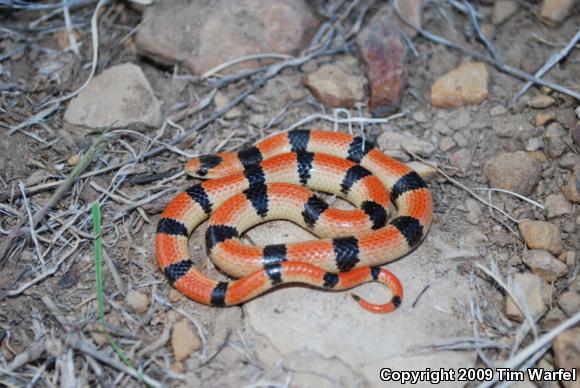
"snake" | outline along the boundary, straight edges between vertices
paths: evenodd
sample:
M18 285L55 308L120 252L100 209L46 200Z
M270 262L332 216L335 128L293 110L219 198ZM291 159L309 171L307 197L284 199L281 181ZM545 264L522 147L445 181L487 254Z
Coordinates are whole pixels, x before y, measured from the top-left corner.
M394 310L402 304L403 286L396 276L381 266L406 255L419 246L428 233L432 220L433 198L421 176L405 164L386 155L373 143L360 136L313 129L296 129L274 134L241 151L202 155L185 162L185 173L202 180L175 196L163 211L157 224L155 248L158 265L172 286L192 300L209 306L229 306L242 304L283 284L296 283L334 291L349 289L368 282L378 282L390 289L391 295L387 303L374 304L352 293L353 298L366 310L376 313L386 313ZM260 246L247 244L242 240L242 234L251 227L274 219L287 219L320 238L314 240ZM197 269L189 253L189 238L193 231L207 219L208 224L205 236L206 247L214 263L222 272L236 279L215 281ZM313 191L327 193L351 203L355 209L345 210L332 206Z

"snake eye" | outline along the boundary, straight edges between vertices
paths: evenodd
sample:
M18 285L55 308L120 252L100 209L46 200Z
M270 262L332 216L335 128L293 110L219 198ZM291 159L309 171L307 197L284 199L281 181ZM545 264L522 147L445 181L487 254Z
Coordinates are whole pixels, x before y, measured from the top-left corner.
M207 175L208 173L208 169L203 167L199 169L198 168L197 175L202 176L202 177Z

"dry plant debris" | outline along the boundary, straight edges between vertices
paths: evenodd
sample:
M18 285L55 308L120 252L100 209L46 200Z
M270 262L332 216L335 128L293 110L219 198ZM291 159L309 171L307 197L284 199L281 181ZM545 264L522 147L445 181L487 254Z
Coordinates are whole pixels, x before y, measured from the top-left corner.
M397 369L450 367L579 368L580 276L580 84L580 8L571 0L424 1L328 0L243 1L233 6L227 1L70 0L58 2L0 1L0 289L0 385L5 386L354 386L374 386L381 367ZM239 150L274 132L307 126L362 135L387 153L418 166L434 195L436 224L420 249L391 266L407 286L408 302L395 314L379 318L362 313L343 295L298 288L278 290L238 308L219 309L196 305L173 290L155 265L153 241L157 217L172 196L192 183L181 170L187 158L216 151ZM249 230L247 238L257 244L311 238L308 233L282 221ZM216 278L221 276L206 259L203 230L195 232L189 244L195 264ZM101 244L102 292L97 286L94 246ZM102 231L96 235L91 205L97 203L102 213ZM366 296L380 298L371 285L360 290ZM492 379L482 386L506 384Z

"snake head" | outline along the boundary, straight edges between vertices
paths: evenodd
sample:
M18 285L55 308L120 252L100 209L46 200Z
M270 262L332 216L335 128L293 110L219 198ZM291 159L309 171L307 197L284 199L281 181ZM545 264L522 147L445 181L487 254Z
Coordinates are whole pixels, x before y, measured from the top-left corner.
M197 178L217 178L229 175L237 171L236 166L237 159L234 153L219 153L217 154L206 154L192 159L186 163L185 168L186 173Z

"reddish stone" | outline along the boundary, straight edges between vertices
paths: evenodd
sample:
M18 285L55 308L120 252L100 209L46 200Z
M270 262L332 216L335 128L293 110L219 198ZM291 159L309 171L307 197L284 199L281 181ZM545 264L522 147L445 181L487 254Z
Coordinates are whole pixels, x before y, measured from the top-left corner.
M406 85L404 70L404 61L406 53L406 47L394 25L395 24L389 11L389 6L385 5L371 20L364 30L358 35L357 42L367 66L370 91L370 109L373 116L384 117L391 114L398 109L402 93Z

